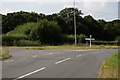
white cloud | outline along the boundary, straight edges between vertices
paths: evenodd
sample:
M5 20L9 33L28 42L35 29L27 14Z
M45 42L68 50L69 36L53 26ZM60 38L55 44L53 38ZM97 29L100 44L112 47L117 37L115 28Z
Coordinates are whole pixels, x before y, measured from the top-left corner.
M73 2L74 0L5 0L1 0L1 2L67 2L65 1L69 2ZM103 0L105 1L101 0L76 0L75 1L80 2L118 2L120 0Z
M105 7L107 3L105 2L84 2L82 7L83 9L86 13L90 14L94 12L94 13L100 10Z
M35 8L30 9L29 7L27 8L23 8L25 7L18 8L18 9L22 9L26 11L32 11L39 12L40 9L41 11L41 12L46 14L51 13L55 13L65 8L66 7L73 7L73 2L74 0L7 0L2 0L2 2L28 2L26 3L33 2L37 2L37 3L36 5L40 7L39 10L37 8L33 9ZM120 0L76 0L74 1L76 1L76 7L81 10L82 10L82 11L84 14L84 16L89 15L95 16L97 13L97 15L99 14L98 18L99 16L103 17L105 15L108 15L109 11L105 11L105 8L108 2L117 2ZM4 9L1 11L0 12L2 12L4 14L16 11L18 11L16 7L15 9L14 7L13 11L11 7L10 10L8 6L4 6ZM53 5L55 7L50 7ZM102 11L104 10L105 12ZM103 16L101 16L102 14ZM99 12L101 13L98 13Z
M1 2L65 2L70 0L1 0Z
M14 12L14 11L8 8L3 8L5 9L1 9L0 12L0 13L5 14L9 13Z

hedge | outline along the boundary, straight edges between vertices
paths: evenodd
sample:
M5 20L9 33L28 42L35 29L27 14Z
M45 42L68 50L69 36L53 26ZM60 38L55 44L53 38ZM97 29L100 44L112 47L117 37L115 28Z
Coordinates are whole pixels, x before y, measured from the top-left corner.
M93 44L101 45L99 44L108 45L106 44L111 45L117 45L119 43L116 41L92 41L92 45Z

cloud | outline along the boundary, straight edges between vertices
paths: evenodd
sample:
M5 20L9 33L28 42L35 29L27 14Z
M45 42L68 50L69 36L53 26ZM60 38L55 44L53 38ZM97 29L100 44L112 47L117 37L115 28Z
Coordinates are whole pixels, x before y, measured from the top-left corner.
M1 0L1 2L65 2L69 0L67 0Z
M3 8L5 9L1 9L0 13L5 14L9 13L14 12L14 11L8 8Z
M101 9L105 8L105 7L107 3L108 2L83 2L83 4L82 8L86 14L91 14L96 13L96 12L101 10Z
M74 0L4 0L0 0L2 2L67 2L65 1L69 2L73 2ZM119 2L119 0L103 0L105 1L101 0L103 1L99 0L76 0L75 1L80 2Z
M57 13L58 12L63 9L67 7L73 7L73 2L74 0L2 0L3 2L16 2L18 5L18 2L27 2L28 5L30 1L31 2L34 2L38 4L30 4L34 6L28 7L21 6L19 5L21 7L8 7L11 5L7 6L9 5L4 5L4 9L1 11L0 12L2 12L4 14L20 10L30 11L34 11L39 13L40 12L47 14ZM102 0L104 1L98 0L75 0L76 1L76 6L80 11L81 9L84 14L83 16L89 15L93 16L97 18L99 17L103 17L109 14L110 12L115 10L112 10L117 8L114 8L115 6L108 5L108 2L116 2L119 0ZM109 6L112 8L108 8L108 6ZM113 14L115 14L115 13L111 13ZM7 3L9 4L11 3Z

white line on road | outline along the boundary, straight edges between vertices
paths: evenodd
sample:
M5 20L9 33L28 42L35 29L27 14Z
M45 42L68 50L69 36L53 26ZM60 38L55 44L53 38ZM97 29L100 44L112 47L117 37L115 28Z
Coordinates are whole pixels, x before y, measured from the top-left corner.
M34 58L38 56L36 55L32 57L34 57Z
M7 63L8 62L12 62L14 60L5 60L7 61L3 61Z
M13 80L17 80L28 76L32 74L36 73L45 69L45 67L41 68L32 72L29 73L19 77L16 79Z
M75 57L79 57L84 55L78 55Z
M14 60L9 60L12 62Z
M55 64L59 64L60 63L71 59L72 58L69 58L62 60L55 63Z
M49 54L44 54L47 55L51 55L56 53L47 53Z
M55 54L53 53L48 53L51 54Z
M5 62L9 62L9 60L5 60L7 61L3 61Z
M92 51L97 50L99 49L84 49L82 50L71 50L74 51L79 51L77 52L82 51L90 51L94 50Z

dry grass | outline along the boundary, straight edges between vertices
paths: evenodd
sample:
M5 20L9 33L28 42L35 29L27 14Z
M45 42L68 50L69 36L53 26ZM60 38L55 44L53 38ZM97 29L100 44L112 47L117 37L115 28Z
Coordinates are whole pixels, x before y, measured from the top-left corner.
M78 46L72 45L62 45L60 46L43 46L31 47L33 46L27 47L15 47L17 46L4 47L5 48L20 48L29 49L118 49L118 46L106 45L92 45L92 47L90 48L89 45L76 45Z

